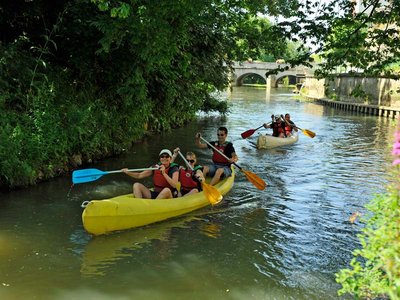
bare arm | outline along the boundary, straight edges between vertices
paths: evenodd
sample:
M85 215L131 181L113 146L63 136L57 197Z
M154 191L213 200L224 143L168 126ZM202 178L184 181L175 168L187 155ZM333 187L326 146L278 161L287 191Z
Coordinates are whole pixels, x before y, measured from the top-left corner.
M264 128L269 129L267 128L272 128L270 123L265 123L263 124Z
M285 123L292 128L297 132L298 130L295 124L294 123L290 123L282 116L284 115L281 115L282 121L283 119Z
M208 148L207 144L203 143L202 142L200 139L201 134L199 133L197 133L195 137L195 143L197 147L203 149Z
M147 170L140 172L132 172L128 171L128 168L123 168L125 169L120 170L131 177L135 178L136 179L140 179L145 178L151 176L153 171L151 170Z
M171 163L173 163L178 155L178 153L180 150L180 148L178 147L173 150L173 154L171 159Z
M179 171L177 171L172 174L172 179L168 174L168 172L165 172L165 166L163 165L160 166L160 171L163 176L168 183L170 185L174 188L176 188L177 184L179 180Z

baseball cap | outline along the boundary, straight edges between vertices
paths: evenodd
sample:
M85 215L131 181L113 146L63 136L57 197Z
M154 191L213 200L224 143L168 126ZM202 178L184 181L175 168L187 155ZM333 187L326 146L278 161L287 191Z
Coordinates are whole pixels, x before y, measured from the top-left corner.
M169 155L171 158L172 156L172 155L171 151L167 149L164 149L160 151L159 156L160 156L165 153Z

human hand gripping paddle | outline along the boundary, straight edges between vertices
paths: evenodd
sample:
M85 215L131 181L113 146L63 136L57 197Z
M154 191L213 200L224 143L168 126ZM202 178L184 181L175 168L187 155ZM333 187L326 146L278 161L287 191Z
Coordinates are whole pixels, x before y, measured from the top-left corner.
M72 180L73 184L85 183L94 181L100 178L104 175L105 175L124 172L122 170L108 171L103 171L96 169L93 168L89 169L85 169L73 171L72 176ZM143 168L139 169L128 169L127 171L135 172L138 171L152 170L156 170L159 168Z
M317 134L312 131L307 129L302 129L297 126L298 125L290 124L283 116L282 114L281 117L285 122L288 125L298 129L302 131L303 134L311 138L314 138L316 135Z
M202 180L200 180L204 193L208 200L212 205L216 205L217 204L221 201L223 197L217 188L208 184ZM192 167L181 152L179 150L178 153L184 161L189 168L193 171L194 170Z
M234 162L232 162L235 166L239 168L245 175L248 180L258 189L260 190L264 190L266 186L266 183L259 177L255 174L247 170L242 169L239 165ZM216 151L226 159L229 161L230 159L223 153L212 145L202 137L200 135L200 139L202 140L213 149Z

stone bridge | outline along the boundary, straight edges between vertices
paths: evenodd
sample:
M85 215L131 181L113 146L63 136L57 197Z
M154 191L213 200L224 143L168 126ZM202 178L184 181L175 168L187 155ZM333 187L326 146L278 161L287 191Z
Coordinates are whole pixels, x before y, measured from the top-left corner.
M278 81L285 77L289 77L290 82L295 84L303 82L306 76L312 75L312 71L310 68L303 66L298 66L292 69L289 64L282 63L258 62L253 62L247 61L245 62L235 62L233 66L235 72L231 76L231 86L242 86L244 78L252 74L256 74L265 80L267 88L278 87ZM273 70L279 68L285 68L286 70L282 72L276 74L272 74L267 77L266 74L268 71Z

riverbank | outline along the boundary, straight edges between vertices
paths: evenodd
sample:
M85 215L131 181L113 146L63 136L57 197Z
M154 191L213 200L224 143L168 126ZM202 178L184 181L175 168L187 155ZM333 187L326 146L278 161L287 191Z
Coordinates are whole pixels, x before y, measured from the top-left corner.
M311 97L300 92L301 96L309 100L313 100L317 103L337 109L356 112L361 113L378 116L386 117L394 119L399 118L400 114L400 108L397 108L385 106L372 105L357 103L352 103L332 100L327 98L319 98Z
M369 77L363 77L362 74L339 74L333 79L319 79L312 76L306 77L304 82L300 88L299 95L307 99L315 101L323 105L332 107L338 109L360 113L391 118L397 118L400 114L400 83L391 78L380 77L375 78Z

